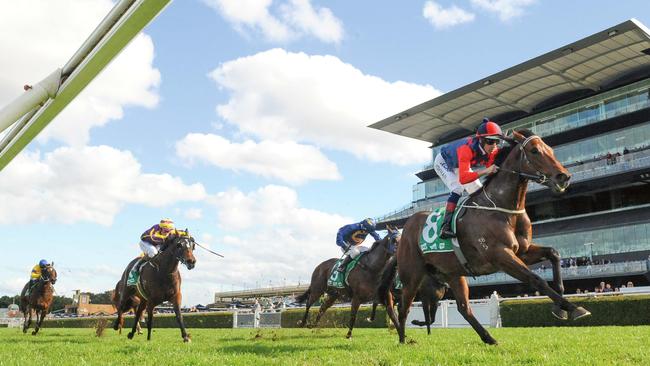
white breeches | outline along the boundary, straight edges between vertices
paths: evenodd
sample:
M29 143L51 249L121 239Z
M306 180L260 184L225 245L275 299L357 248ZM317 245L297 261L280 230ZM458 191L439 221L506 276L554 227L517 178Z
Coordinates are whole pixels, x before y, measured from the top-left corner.
M152 258L157 254L159 253L158 248L151 244L143 241L140 241L139 245L141 249L145 254L147 257Z
M482 184L478 178L472 182L465 184L461 184L458 177L458 170L457 168L452 171L448 170L448 167L441 154L438 154L434 160L434 169L443 182L451 191L461 195L466 191L471 194L482 188Z
M353 259L363 252L365 252L369 250L370 249L364 246L358 245L356 246L352 246L346 253L345 249L341 248L343 252L343 253L348 255Z

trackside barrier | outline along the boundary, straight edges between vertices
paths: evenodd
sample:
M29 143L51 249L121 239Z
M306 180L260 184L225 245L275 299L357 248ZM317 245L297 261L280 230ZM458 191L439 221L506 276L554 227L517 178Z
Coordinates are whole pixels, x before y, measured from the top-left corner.
M492 328L501 327L501 323L499 307L500 300L497 296L493 295L490 299L480 300L470 300L470 305L474 315L479 322L483 326ZM435 328L451 328L470 327L470 325L457 310L456 301L446 300L439 302L436 313L435 320L431 326ZM414 328L423 328L425 327L412 324L413 320L424 322L424 316L421 303L414 303L409 312L407 319L407 327Z
M281 328L281 320L282 314L281 312L241 311L235 311L233 314L233 328Z

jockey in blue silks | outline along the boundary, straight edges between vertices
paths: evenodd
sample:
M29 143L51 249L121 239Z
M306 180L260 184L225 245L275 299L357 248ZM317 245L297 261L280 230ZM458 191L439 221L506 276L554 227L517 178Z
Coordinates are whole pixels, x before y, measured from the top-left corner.
M340 228L337 233L336 243L341 249L345 255L344 259L339 266L337 270L340 272L344 272L351 260L355 258L360 254L369 250L368 248L360 245L369 233L375 240L381 240L380 236L375 232L376 228L374 220L370 218L360 221L362 222L346 225Z
M434 169L438 175L451 192L447 202L443 225L440 232L440 238L447 239L456 236L451 227L451 222L457 203L465 190L470 194L479 190L482 186L479 177L495 173L497 169L494 160L499 150L497 145L503 135L502 131L498 124L485 117L478 128L476 135L450 143L442 148L434 160ZM477 166L485 167L476 171L471 170Z

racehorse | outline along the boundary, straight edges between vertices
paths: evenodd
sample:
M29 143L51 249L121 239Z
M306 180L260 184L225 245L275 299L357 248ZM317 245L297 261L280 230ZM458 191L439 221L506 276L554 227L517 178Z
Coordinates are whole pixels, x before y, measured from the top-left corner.
M356 266L349 272L346 288L340 289L328 286L328 280L337 260L336 258L328 259L317 266L312 274L310 286L305 292L296 298L296 303L302 303L306 301L306 310L300 325L303 326L307 325L310 307L326 292L328 296L321 306L313 327L318 324L323 314L341 297L351 297L351 309L349 325L349 330L346 337L351 338L358 308L361 304L375 299L380 274L384 266L395 250L399 237L399 231L391 227L387 227L388 234L381 240L374 242L370 250L365 253Z
M410 322L417 326L426 326L428 335L431 335L431 325L434 323L439 301L444 297L447 287L445 284L440 284L436 279L429 275L426 275L422 282L414 300L421 300L423 313L425 320L421 321L415 319ZM382 276L393 276L396 269L396 258L394 255L385 266L386 270L382 274ZM377 300L373 302L371 315L367 320L371 322L375 319L378 302ZM400 298L402 290L392 286L390 287L392 298ZM382 303L386 306L388 304Z
M20 306L20 310L24 315L23 333L26 333L32 321L32 312L36 312L36 323L32 335L36 335L42 325L43 321L50 310L53 298L54 290L54 285L57 279L57 273L52 264L48 265L42 270L41 277L33 287L27 297L26 293L29 286L29 282L25 285L21 293Z
M532 232L529 218L525 213L525 197L529 180L548 186L556 193L563 193L569 185L570 175L564 166L556 160L552 148L545 144L540 137L527 130L513 131L513 137L505 138L509 145L504 147L497 158L499 169L485 184L484 188L474 193L463 205L467 209L457 222L457 239L467 262L464 266L453 252L423 254L417 243L429 212L419 212L411 216L404 225L401 242L397 252L397 267L400 278L404 286L399 309L399 318L396 324L401 344L405 341L405 327L404 323L416 292L425 274L430 274L440 281L448 283L455 296L458 310L486 344L498 343L481 325L475 318L469 305L469 291L465 276L470 275L476 276L502 271L549 296L554 303L553 314L560 319L570 318L574 320L590 315L590 312L567 301L563 296L563 290L558 252L552 248L540 246L532 242ZM531 271L527 266L549 259L553 265L554 283L555 289L551 288L544 279ZM389 290L393 275L386 275L378 290L381 298L388 303L387 310L391 316L391 320L395 319Z
M153 320L154 307L166 301L172 302L178 326L179 325L184 342L190 342L190 337L185 328L180 310L182 296L180 287L182 282L177 264L182 263L190 270L194 268L196 260L193 254L196 244L193 238L188 234L187 236L175 235L170 235L161 246L158 254L146 262L140 269L140 274L138 285L133 287L124 285L121 291L117 317L113 326L114 330L118 330L124 313L135 307L136 299L140 300L135 313L135 320L131 332L126 336L131 340L136 332L138 321L146 307L147 313L147 340L151 339ZM131 261L123 273L121 280L125 285L131 269L139 259L137 258Z

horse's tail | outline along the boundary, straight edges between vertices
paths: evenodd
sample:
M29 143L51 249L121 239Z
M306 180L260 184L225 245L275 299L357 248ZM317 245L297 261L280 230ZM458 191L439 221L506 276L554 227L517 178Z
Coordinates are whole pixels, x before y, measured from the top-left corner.
M378 297L381 303L385 305L388 300L388 296L391 290L392 286L395 276L397 268L397 263L396 256L392 256L389 260L385 265L381 273L381 277L377 291Z
M304 303L308 298L311 292L311 285L304 293L296 297L295 300L296 303Z

